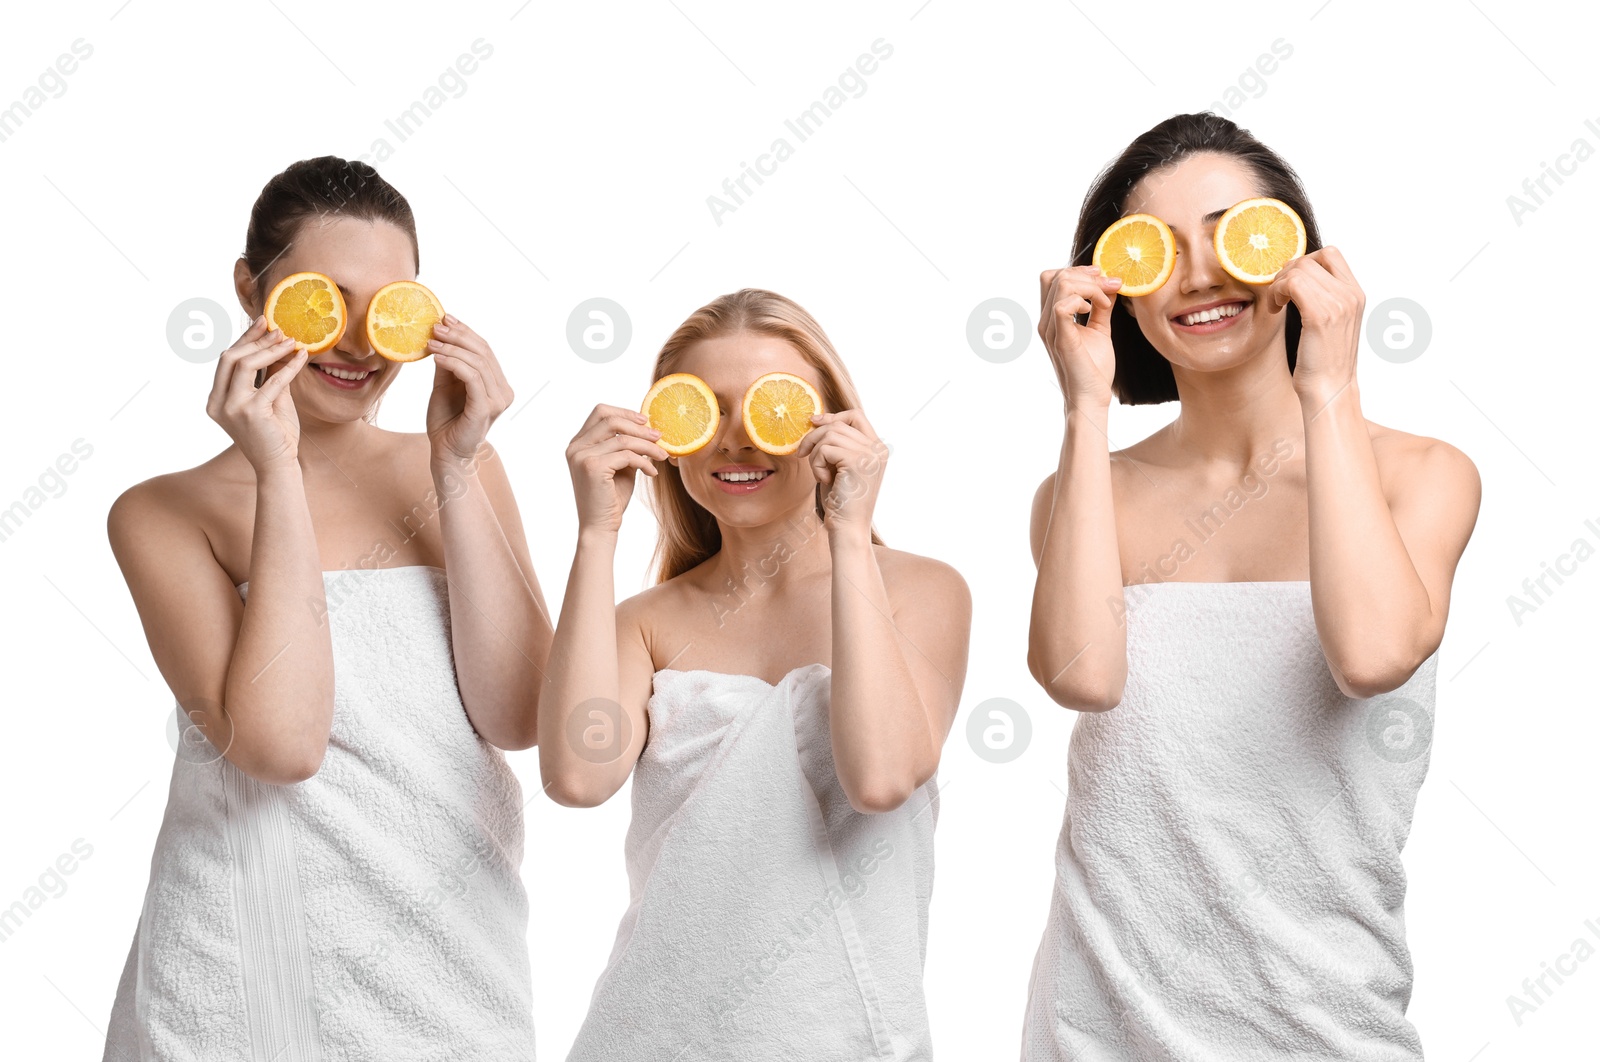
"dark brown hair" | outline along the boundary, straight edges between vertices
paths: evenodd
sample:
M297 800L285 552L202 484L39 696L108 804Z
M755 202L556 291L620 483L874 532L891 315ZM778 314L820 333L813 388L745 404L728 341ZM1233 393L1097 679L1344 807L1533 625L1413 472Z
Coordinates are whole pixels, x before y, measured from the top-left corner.
M1286 161L1232 121L1211 112L1174 115L1140 135L1096 177L1084 200L1074 238L1072 264L1091 265L1094 247L1102 232L1125 213L1126 200L1135 184L1145 176L1203 151L1236 157L1252 170L1260 186L1255 194L1282 200L1298 213L1306 226L1308 253L1322 247L1313 211L1297 175ZM1112 390L1123 405L1152 404L1179 399L1172 366L1147 339L1123 297L1118 296L1112 312L1111 327L1116 364ZM1292 303L1285 307L1287 362L1293 373L1301 327L1299 310ZM1087 323L1088 314L1079 314L1078 321Z
M420 258L414 216L406 199L368 164L329 155L295 162L266 182L252 209L242 258L258 284L276 260L286 252L305 222L311 219L339 216L372 221L383 220L400 227L410 238L416 266L420 272Z
M415 268L420 272L420 258L414 215L406 199L368 164L329 155L295 162L267 182L252 207L242 258L256 284L257 299L265 300L264 280L272 265L286 253L306 223L335 217L348 217L371 221L383 220L401 228L411 240ZM376 423L377 402L364 414L368 423ZM257 373L258 387L264 373Z

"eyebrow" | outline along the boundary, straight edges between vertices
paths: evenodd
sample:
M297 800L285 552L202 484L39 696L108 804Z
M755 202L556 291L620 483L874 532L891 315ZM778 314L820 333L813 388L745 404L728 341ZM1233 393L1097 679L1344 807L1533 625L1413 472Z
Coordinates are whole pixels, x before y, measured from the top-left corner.
M1202 224L1209 224L1219 219L1226 212L1226 208L1210 212L1201 217Z

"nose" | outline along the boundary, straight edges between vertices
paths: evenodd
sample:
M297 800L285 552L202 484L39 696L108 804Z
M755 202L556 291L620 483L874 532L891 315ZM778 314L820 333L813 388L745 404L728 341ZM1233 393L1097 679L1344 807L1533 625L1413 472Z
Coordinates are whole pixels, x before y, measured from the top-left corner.
M1214 247L1211 230L1207 229L1191 236L1175 237L1178 254L1175 262L1173 280L1177 281L1179 291L1186 293L1198 293L1217 288L1224 284L1224 273Z
M352 298L346 299L347 324L344 332L334 349L345 356L356 361L365 361L375 354L367 335L366 316L370 302L369 297L359 300Z
M732 455L742 453L753 448L754 445L744 427L741 404L736 403L725 405L734 412L720 416L718 431L712 441L712 451L725 451Z

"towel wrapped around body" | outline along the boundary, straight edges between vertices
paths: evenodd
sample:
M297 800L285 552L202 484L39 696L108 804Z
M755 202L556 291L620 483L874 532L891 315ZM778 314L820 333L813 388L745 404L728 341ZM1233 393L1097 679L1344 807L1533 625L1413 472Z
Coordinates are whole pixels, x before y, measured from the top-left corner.
M648 707L649 735L632 779L633 814L625 845L631 900L568 1062L644 1062L767 1059L925 1060L932 1057L922 981L937 812L936 780L929 780L895 811L864 815L851 807L836 777L828 725L831 670L821 663L794 669L776 687L755 676L699 671L658 670Z
M1347 699L1334 682L1318 641L1308 582L1202 583L1176 581L1126 586L1128 678L1118 707L1078 717L1069 743L1067 807L1057 847L1056 882L1044 935L1032 969L1021 1056L1027 1062L1187 1062L1297 1060L1421 1062L1421 1042L1406 1016L1413 971L1404 933L1405 872L1400 858L1431 747L1437 652L1397 690L1371 699Z
M235 768L200 730L190 727L180 740L144 903L111 1015L104 1062L298 1062L464 1058L529 1062L534 1058L526 899L519 875L524 840L521 789L502 752L477 736L460 701L451 649L446 576L439 568L413 566L323 573L335 670L335 702L329 743L319 772L300 784L263 784Z

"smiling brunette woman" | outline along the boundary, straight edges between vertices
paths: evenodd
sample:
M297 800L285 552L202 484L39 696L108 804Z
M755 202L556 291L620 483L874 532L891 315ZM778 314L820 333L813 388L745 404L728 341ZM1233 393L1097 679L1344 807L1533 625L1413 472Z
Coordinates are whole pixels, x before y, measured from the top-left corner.
M1404 935L1402 850L1427 762L1437 667L1454 571L1475 524L1481 490L1474 465L1452 446L1366 421L1355 377L1364 295L1343 255L1321 243L1309 202L1289 165L1231 121L1204 114L1175 116L1138 137L1094 183L1080 212L1072 266L1043 273L1041 331L1065 398L1065 433L1057 467L1035 495L1031 540L1038 569L1027 654L1031 672L1056 702L1079 711L1068 752L1069 787L1047 926L1033 966L1021 1051L1024 1060L1421 1060L1420 1038L1406 1016L1413 973ZM1264 285L1245 284L1223 269L1211 237L1219 216L1256 196L1282 200L1304 220L1308 249ZM1100 233L1127 213L1153 214L1171 228L1177 244L1176 266L1164 285L1138 297L1116 295L1121 282L1088 265ZM1110 453L1106 426L1112 395L1129 404L1179 400L1178 417L1136 445ZM1235 485L1270 467L1271 487L1243 505Z
M926 1059L931 1051L922 976L932 879L937 767L964 682L971 609L967 585L949 565L882 546L871 523L887 453L859 407L850 377L821 327L801 306L770 292L746 288L700 308L667 339L652 378L687 372L702 379L720 404L721 422L708 444L682 457L670 457L643 416L630 409L598 405L567 450L579 511L579 543L553 645L541 705L541 774L551 798L570 806L600 805L632 777L633 815L625 846L632 897L569 1059L573 1062L656 1062L663 1059ZM740 402L753 381L770 371L798 375L819 393L824 409L790 455L756 448L744 426ZM617 606L613 588L613 551L637 470L653 477L661 582Z
M234 280L241 305L257 316L276 280L303 270L327 274L343 291L349 323L336 346L309 357L258 319L219 359L207 410L234 442L203 465L136 484L110 510L109 535L160 670L178 700L182 732L141 916L112 1011L105 1054L107 1062L165 1059L529 1058L533 1048L520 788L501 751L534 745L539 674L552 634L506 475L485 434L513 397L492 351L480 337L450 316L434 332L434 380L425 433L390 433L371 423L378 401L402 368L370 350L364 320L370 298L387 282L414 279L419 265L414 218L404 198L368 165L327 157L296 163L267 183L255 205Z

